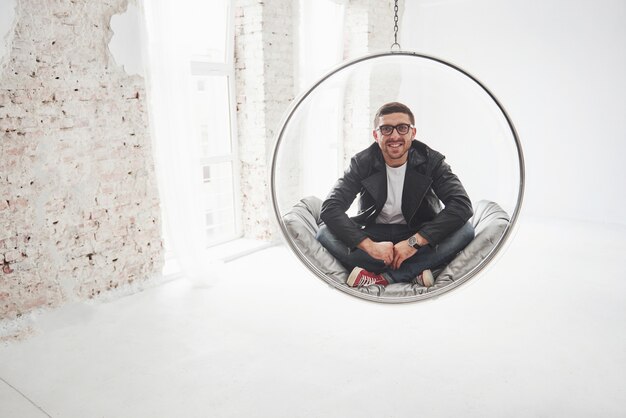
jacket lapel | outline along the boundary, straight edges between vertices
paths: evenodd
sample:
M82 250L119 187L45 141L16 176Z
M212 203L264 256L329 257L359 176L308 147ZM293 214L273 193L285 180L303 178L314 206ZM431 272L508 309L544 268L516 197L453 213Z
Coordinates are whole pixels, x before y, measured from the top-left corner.
M378 213L382 210L387 198L387 184L386 169L382 155L379 149L377 149L372 168L372 174L364 179L362 181L362 185L373 198L375 202L376 213Z
M426 159L412 147L409 151L408 164L405 176L402 200L402 212L408 224L411 224L411 221L420 205L424 197L428 191L432 183L432 178L422 174L417 171L418 166L425 163Z

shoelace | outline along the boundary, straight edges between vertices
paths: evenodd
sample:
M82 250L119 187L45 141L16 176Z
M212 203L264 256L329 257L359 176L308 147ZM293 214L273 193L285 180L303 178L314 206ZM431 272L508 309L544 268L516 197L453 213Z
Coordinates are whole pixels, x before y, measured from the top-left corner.
M367 276L363 277L362 277L359 282L358 287L367 286L371 285L376 284L378 280L375 278Z

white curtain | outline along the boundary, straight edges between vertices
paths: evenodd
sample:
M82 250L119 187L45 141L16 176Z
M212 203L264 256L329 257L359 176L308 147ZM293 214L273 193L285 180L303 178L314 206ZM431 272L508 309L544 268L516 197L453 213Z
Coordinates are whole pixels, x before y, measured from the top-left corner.
M190 33L185 12L188 1L150 0L143 3L146 22L146 39L148 67L146 72L149 90L150 116L157 175L166 231L167 247L173 252L183 271L189 278L207 278L215 266L214 261L207 258L205 247L205 224L201 201L202 171L197 161L200 145L193 130L190 94L190 64L194 35Z

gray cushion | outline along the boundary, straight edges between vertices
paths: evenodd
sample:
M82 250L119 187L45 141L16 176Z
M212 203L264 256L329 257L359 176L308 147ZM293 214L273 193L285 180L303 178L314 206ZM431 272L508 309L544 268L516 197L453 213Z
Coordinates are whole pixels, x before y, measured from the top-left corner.
M449 285L473 270L492 250L502 236L510 221L509 216L499 205L491 201L481 200L474 205L474 215L470 220L475 230L475 239L447 265L434 272L436 277L435 286L427 288L411 283L395 283L385 287L376 285L358 288L361 292L377 296L403 297L416 295L433 291ZM322 201L314 196L304 197L282 218L291 237L305 257L330 279L340 284L345 285L349 272L319 243L315 237L321 223L319 215Z
M329 278L341 284L345 284L348 277L348 273L340 262L323 247L315 237L319 228L320 219L321 199L311 196L300 200L290 211L283 216L283 220L290 236L307 259Z

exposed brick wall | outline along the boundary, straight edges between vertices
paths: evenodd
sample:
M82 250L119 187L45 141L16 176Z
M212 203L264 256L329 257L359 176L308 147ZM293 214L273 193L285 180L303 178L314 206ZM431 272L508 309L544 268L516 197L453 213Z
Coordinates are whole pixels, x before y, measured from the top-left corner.
M245 237L261 239L271 239L275 230L268 182L269 176L271 151L275 130L279 128L280 120L294 97L293 32L292 24L293 14L292 0L281 0L261 2L257 0L236 0L236 11L235 67L237 80L237 108L239 148L241 162L242 216Z
M239 150L241 160L243 229L247 237L269 239L275 230L268 184L271 148L276 130L294 95L294 81L296 69L294 63L294 45L298 29L293 23L297 9L297 2L293 0L262 1L256 0L236 0L235 60L237 83L237 99ZM393 0L351 0L346 2L344 56L348 59L371 52L388 51L393 41ZM345 102L345 135L344 154L346 159L371 143L371 122L373 114L383 98L370 88L371 82L369 74L359 74L347 88ZM289 180L297 171L286 163L282 174L287 177L281 184L287 188L298 182ZM393 85L386 84L387 92L392 95L399 82ZM400 13L404 2L399 1ZM287 149L292 144L282 144ZM287 200L292 195L286 191Z
M55 306L67 300L86 298L131 282L144 280L159 271L164 261L160 234L160 214L151 153L143 77L127 75L111 58L107 46L112 34L109 25L112 14L124 12L127 0L59 0L53 1L19 0L13 40L0 74L0 265L0 318L15 318L38 307Z

